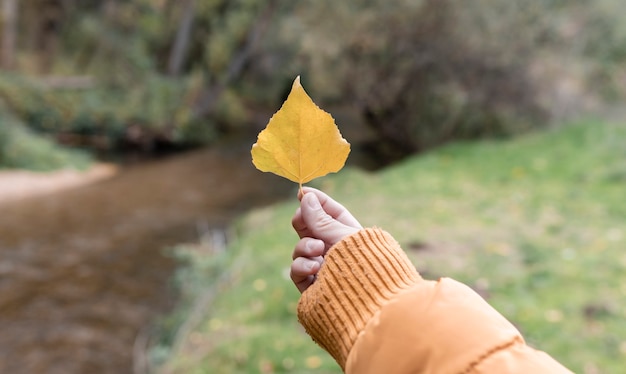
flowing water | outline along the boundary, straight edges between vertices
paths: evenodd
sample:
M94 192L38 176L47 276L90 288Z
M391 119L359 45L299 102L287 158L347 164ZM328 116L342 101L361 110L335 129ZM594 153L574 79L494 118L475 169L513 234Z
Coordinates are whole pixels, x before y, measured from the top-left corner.
M222 227L238 214L252 207L270 203L293 193L292 185L274 176L258 172L250 163L249 142L227 145L126 168L112 178L89 185L24 200L0 203L0 373L133 373L133 347L140 332L171 306L173 298L169 279L175 267L174 261L162 252L168 245L197 239L197 226Z

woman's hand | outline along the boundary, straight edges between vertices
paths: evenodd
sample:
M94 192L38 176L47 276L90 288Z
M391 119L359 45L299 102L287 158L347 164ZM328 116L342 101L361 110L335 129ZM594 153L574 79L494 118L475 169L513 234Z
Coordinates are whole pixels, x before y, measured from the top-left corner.
M314 188L304 187L303 193L298 196L300 200L300 206L297 210L292 220L292 225L300 238L293 252L293 261L291 267L291 279L299 290L303 292L314 282L317 274L322 265L325 254L331 247L345 237L357 232L363 228L347 209L324 193Z

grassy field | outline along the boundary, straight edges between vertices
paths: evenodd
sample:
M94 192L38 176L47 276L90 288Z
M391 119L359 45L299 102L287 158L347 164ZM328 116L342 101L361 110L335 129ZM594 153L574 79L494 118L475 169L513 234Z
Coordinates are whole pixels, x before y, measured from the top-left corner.
M546 351L576 372L589 374L621 372L626 355L626 124L587 121L506 141L489 141L451 145L409 160L378 173L370 174L348 168L315 184L348 207L364 226L377 225L392 233L410 255L419 271L427 278L449 276L472 286L521 330L530 344ZM189 260L189 266L179 272L177 282L184 294L180 309L166 321L162 345L152 349L152 358L174 373L340 373L339 369L329 356L315 346L299 326L294 315L299 294L288 279L291 251L297 239L289 224L296 207L295 188L293 201L248 213L232 230L232 240L224 251L212 253L209 244L188 245L177 248L178 255ZM176 337L175 329L183 319L188 321Z

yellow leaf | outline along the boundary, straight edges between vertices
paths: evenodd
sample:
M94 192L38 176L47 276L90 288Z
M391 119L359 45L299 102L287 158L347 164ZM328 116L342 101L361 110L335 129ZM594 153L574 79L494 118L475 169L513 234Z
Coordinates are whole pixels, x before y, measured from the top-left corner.
M251 149L253 163L257 169L282 176L301 185L329 173L339 171L344 165L350 151L350 145L341 135L331 115L318 107L307 94L300 83L299 75L294 81L291 92L279 111L274 114L265 129L258 134L258 139Z

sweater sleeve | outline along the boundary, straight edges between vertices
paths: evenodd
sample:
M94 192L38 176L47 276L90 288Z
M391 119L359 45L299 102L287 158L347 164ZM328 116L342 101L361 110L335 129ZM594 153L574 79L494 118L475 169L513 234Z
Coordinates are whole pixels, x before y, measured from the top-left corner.
M518 331L503 317L467 286L446 278L436 282L423 280L397 242L388 233L371 227L345 238L330 249L320 270L317 281L303 293L298 306L298 318L313 340L329 352L347 373L486 373L490 372L522 373L524 368L534 368L533 373L571 373L546 354L527 347Z
M303 293L298 305L298 319L312 339L333 356L340 366L344 368L347 357L359 334L376 313L399 292L410 288L422 279L397 242L387 233L379 229L365 229L345 238L330 249L326 255L324 263L318 274L317 281Z

